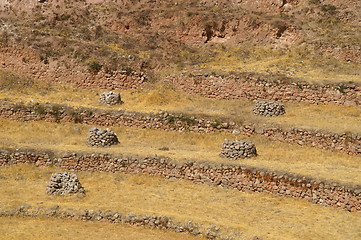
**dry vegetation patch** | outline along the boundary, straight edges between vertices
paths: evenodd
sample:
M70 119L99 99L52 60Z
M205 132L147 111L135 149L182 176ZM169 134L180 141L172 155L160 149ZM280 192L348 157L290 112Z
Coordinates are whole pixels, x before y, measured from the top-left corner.
M251 141L256 144L258 157L239 161L240 164L268 169L276 171L281 171L304 175L317 179L335 181L342 184L361 185L360 166L360 156L354 156L292 144L271 141L259 136L245 137L238 136L239 138ZM219 157L222 144L225 138L233 140L237 138L231 134L225 133L202 134L190 132L180 133L155 130L121 127L113 127L112 130L117 133L119 144L106 149L107 153L118 154L138 154L144 156L155 154L170 157L179 161L190 159L197 161L208 161L220 163L230 163L229 160ZM0 120L0 124L4 127L0 131L0 146L4 148L26 148L42 150L48 149L57 152L71 151L92 152L104 152L105 150L87 146L86 140L90 126L86 125L65 123L57 124L40 121L34 122L21 122Z
M348 82L361 83L361 75L360 64L340 61L332 57L329 57L313 55L315 50L308 49L304 47L300 47L292 50L279 49L273 50L268 47L259 47L247 49L243 47L219 47L212 56L210 56L208 62L201 64L200 70L210 72L214 71L233 72L255 72L267 74L281 74L288 77L312 83L335 83Z
M184 180L166 179L159 177L152 177L144 175L131 175L104 173L76 172L87 191L87 195L83 198L71 197L58 197L45 195L45 186L50 174L59 169L53 168L45 168L26 165L19 165L0 169L1 183L5 187L0 189L0 201L3 206L16 206L20 204L27 203L33 206L48 206L57 205L76 209L113 210L127 213L164 215L181 222L191 220L206 225L214 224L228 231L237 231L243 233L244 239L249 239L255 235L265 239L357 239L360 235L360 213L351 213L337 209L323 207L309 203L305 200L276 197L269 194L255 193L245 193L234 190L204 185L193 184Z

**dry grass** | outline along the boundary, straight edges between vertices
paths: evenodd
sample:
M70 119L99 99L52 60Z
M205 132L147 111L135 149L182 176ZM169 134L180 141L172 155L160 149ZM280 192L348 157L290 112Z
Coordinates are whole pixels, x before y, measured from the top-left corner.
M361 126L358 121L361 117L361 110L360 106L337 106L333 105L321 106L305 104L286 104L287 110L287 114L276 118L268 118L256 116L252 113L253 101L237 100L216 100L193 95L189 95L179 91L175 91L166 86L153 86L148 89L142 90L133 90L121 91L122 98L125 103L119 106L104 106L98 103L98 95L101 91L94 89L79 89L68 86L52 85L20 77L7 72L0 71L0 99L7 99L16 102L39 102L43 103L48 102L61 104L65 104L76 107L90 107L102 109L115 110L124 109L124 110L144 112L157 112L161 110L180 112L191 114L204 114L219 117L225 117L238 121L253 123L260 126L267 125L273 122L285 125L301 127L308 129L320 129L338 133L345 132L361 133Z
M184 222L190 220L206 225L214 224L230 231L239 231L246 240L254 236L258 236L265 239L359 239L361 235L361 218L359 213L351 213L338 209L319 206L300 199L283 198L261 193L245 193L234 190L204 185L193 184L184 180L166 180L160 177L151 177L144 175L131 175L102 173L78 172L77 174L87 191L87 195L83 198L73 197L57 197L45 195L45 186L52 173L60 170L55 168L38 168L27 165L19 165L0 169L0 184L5 187L0 188L0 203L5 207L27 203L33 206L48 206L59 205L66 208L81 209L96 209L119 211L125 213L165 215L171 217L176 221ZM74 222L74 227L81 223Z
M201 65L202 69L209 71L216 70L220 70L228 72L234 71L239 72L251 72L264 73L283 74L290 77L313 83L329 83L350 82L361 83L361 75L360 64L343 62L333 58L314 55L308 50L300 48L291 51L277 50L272 50L266 47L256 47L249 50L242 47L219 47L215 52L214 56L210 58L211 60Z
M227 133L202 134L189 132L183 133L122 127L111 127L118 135L120 144L104 149L87 146L85 142L90 126L86 125L65 123L61 124L49 123L41 121L37 122L20 122L0 120L0 147L21 148L29 148L41 150L49 149L56 152L71 151L96 152L105 152L115 154L123 153L128 154L151 155L157 154L179 160L190 159L197 161L205 160L220 163L232 163L258 167L304 175L319 179L323 179L352 185L354 184L361 185L361 177L360 172L361 160L360 156L351 156L340 153L327 151L309 147L271 141L259 136L245 137L239 136L239 139L251 140L256 144L259 156L254 158L231 162L218 156L221 144L225 138L233 139L237 137ZM159 150L168 146L169 151Z
M83 239L85 240L90 238L99 240L108 239L147 240L161 240L178 239L183 240L200 239L202 238L194 237L188 234L184 234L154 230L120 224L99 223L55 219L41 218L4 217L0 217L0 239L6 240L25 239L39 240L54 239L71 239L78 240Z

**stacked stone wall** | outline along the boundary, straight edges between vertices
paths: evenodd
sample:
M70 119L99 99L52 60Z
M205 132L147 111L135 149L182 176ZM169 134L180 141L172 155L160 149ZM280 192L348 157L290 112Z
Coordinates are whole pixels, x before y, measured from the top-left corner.
M28 121L43 120L51 122L71 122L103 126L123 126L144 128L151 129L159 129L169 131L190 131L202 133L208 133L220 131L225 132L233 132L236 130L239 134L246 135L258 134L274 140L310 146L325 149L344 152L348 154L357 155L361 155L361 135L346 133L341 134L294 128L284 129L280 127L276 127L257 129L254 126L248 125L237 124L231 121L193 117L180 114L174 114L163 112L152 114L122 111L107 111L88 108L80 108L76 109L63 105L57 105L31 104L29 105L0 102L0 118L11 120L24 121Z
M25 152L10 150L4 150L0 152L0 167L15 164L25 163L34 164L37 166L49 166L54 165L72 171L104 171L109 172L132 173L132 174L143 173L171 178L175 178L186 179L196 183L200 183L216 185L224 187L237 189L241 191L266 192L283 196L303 198L313 203L340 208L353 212L361 212L361 186L344 186L341 184L318 180L295 175L272 172L260 169L246 167L238 165L220 165L206 162L200 164L193 162L180 163L168 158L156 156L145 157L133 156L113 156L106 154L85 154L85 155L74 153L56 156L52 153Z
M0 217L10 217L14 216L29 217L43 217L73 220L79 220L93 222L107 222L115 224L127 224L137 226L142 226L182 233L188 233L197 236L203 236L209 239L231 240L242 239L241 234L236 232L229 233L214 225L210 225L208 226L191 221L184 223L175 221L171 218L166 216L142 215L137 215L133 213L127 213L125 214L120 212L108 210L99 210L87 209L79 210L67 208L63 208L59 206L47 207L33 207L27 204L23 204L14 208L3 208L0 205Z
M257 76L253 74L249 74L225 76L221 76L202 74L192 76L180 74L182 75L172 76L168 77L168 81L176 88L191 94L195 94L211 98L226 99L243 99L256 100L263 99L286 102L303 102L313 104L328 104L351 105L361 105L361 85L345 83L343 84L313 85L306 83L295 83L284 81L268 81L265 77Z
M49 64L39 64L39 57L37 52L32 50L18 49L4 47L0 47L0 69L9 70L26 75L26 76L44 81L66 84L82 88L118 89L136 89L141 87L149 80L144 72L128 71L112 71L111 73L101 70L95 74L90 72L85 68L74 61L74 59L65 59L62 61L53 61ZM28 56L26 65L22 60L25 56ZM66 60L67 64L62 63Z

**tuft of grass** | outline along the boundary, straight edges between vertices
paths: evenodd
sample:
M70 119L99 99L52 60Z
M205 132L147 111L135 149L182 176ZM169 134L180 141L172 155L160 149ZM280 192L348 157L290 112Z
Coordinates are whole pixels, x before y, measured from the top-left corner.
M75 151L117 154L121 153L129 155L137 154L142 156L159 155L169 157L181 162L188 160L213 162L227 164L237 164L268 169L273 171L286 172L308 176L316 179L332 181L350 185L361 185L361 178L359 171L361 164L361 156L355 156L292 144L270 141L264 137L256 136L249 137L243 136L234 136L229 133L204 134L189 132L183 133L124 127L110 127L117 133L120 144L110 147L105 150L88 146L86 142L88 131L92 126L81 124L64 123L58 124L40 121L36 122L20 122L0 120L1 127L0 134L0 148L26 148L42 150L50 150L56 152L70 152ZM218 156L224 139L242 139L254 142L257 148L258 156L254 158L232 161ZM166 147L169 151L161 151Z
M57 204L65 208L82 209L109 210L127 213L132 212L136 214L157 215L170 216L174 221L186 222L190 220L207 226L214 224L229 232L243 232L242 237L249 239L255 236L265 239L351 239L357 239L360 233L361 218L358 213L350 213L340 209L328 208L310 203L305 200L279 197L262 193L246 193L231 189L225 189L211 186L194 184L185 180L166 179L159 177L143 175L128 175L113 173L103 173L81 172L76 173L88 194L83 198L68 196L61 197L47 196L44 190L52 172L61 171L61 169L18 165L0 169L1 180L0 201L4 207L15 206L26 203L32 206L39 206L50 207ZM74 226L87 225L74 221ZM140 234L148 229L138 228ZM16 231L17 227L4 232ZM101 224L95 224L92 226L101 226ZM1 224L0 229L6 227ZM77 229L81 233L85 230ZM21 175L22 179L17 178Z

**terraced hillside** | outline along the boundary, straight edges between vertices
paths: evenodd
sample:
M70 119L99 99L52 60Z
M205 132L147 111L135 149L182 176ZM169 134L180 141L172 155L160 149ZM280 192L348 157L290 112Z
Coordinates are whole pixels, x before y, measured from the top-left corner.
M0 230L0 239L88 239L90 235L94 239L361 239L361 31L361 6L359 1L320 0L254 1L103 1L97 0L65 1L8 0L0 3ZM61 180L51 175L63 172L75 173L79 180ZM246 154L248 146L256 146L251 155ZM113 93L119 93L120 98L108 99ZM78 191L81 185L86 193ZM49 191L50 187L60 191Z

